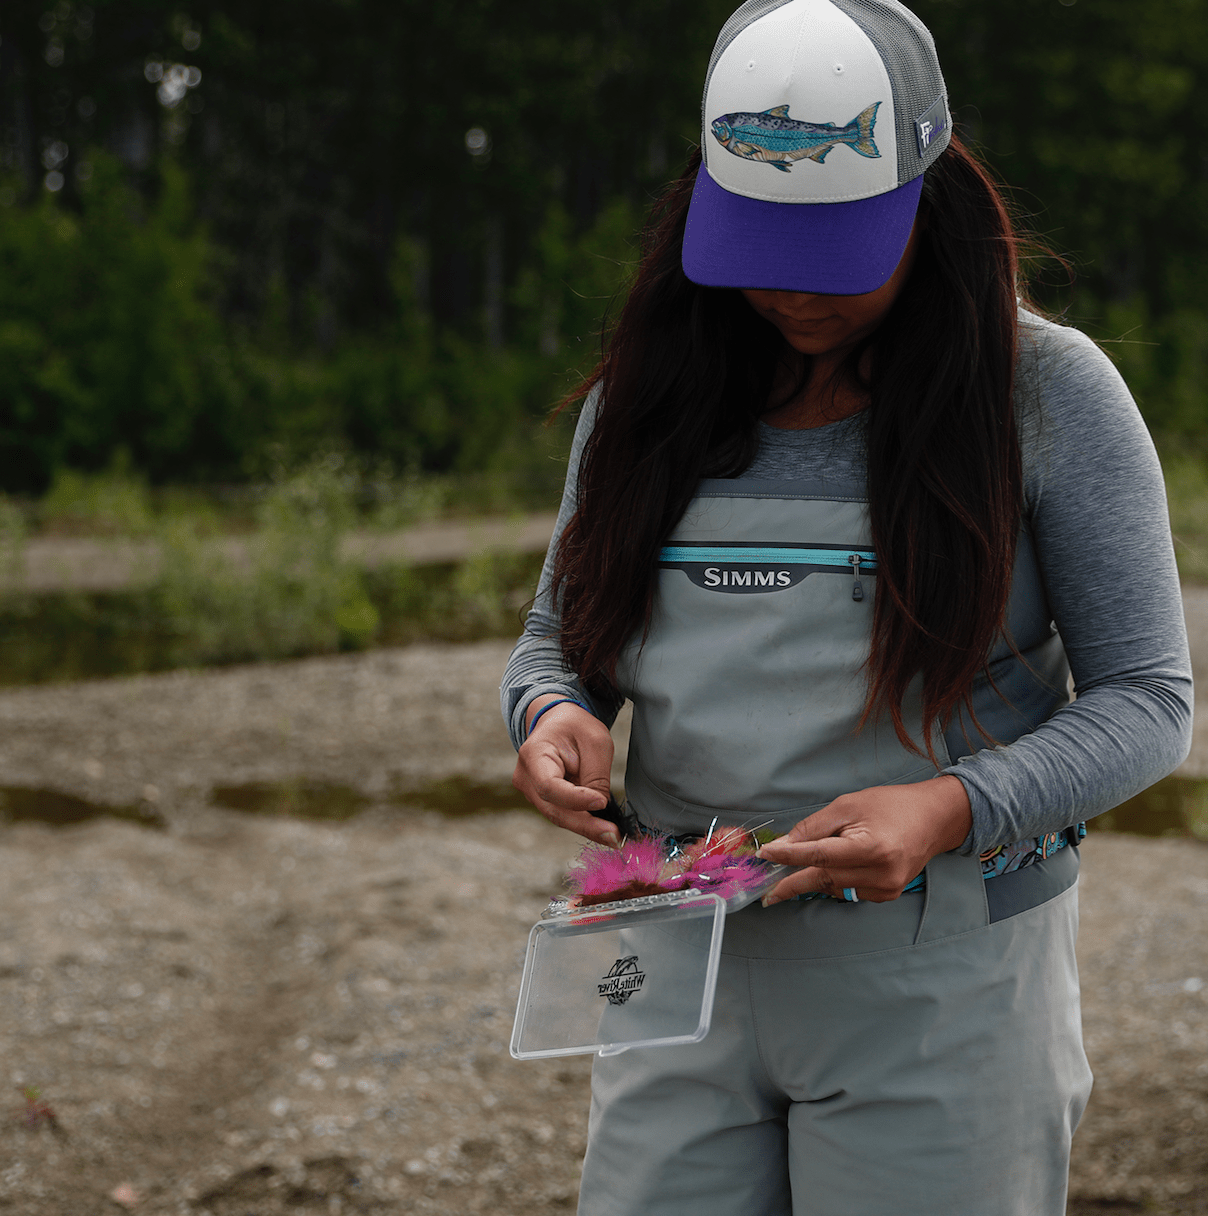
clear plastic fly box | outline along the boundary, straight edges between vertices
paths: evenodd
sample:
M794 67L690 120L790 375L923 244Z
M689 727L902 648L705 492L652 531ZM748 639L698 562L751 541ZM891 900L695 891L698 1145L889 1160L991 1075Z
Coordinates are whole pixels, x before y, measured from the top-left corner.
M593 1053L608 1055L634 1048L699 1042L709 1030L721 951L726 903L719 895L693 890L599 905L553 916L537 923L530 933L510 1051L518 1059Z

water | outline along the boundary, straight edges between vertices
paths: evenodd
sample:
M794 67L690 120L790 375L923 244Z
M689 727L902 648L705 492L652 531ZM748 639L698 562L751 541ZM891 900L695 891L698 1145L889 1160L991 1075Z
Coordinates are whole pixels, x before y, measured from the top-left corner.
M1091 830L1111 830L1153 837L1190 835L1208 841L1208 780L1171 777L1161 781L1132 800L1090 822ZM350 787L304 782L282 782L217 788L211 800L228 808L253 813L283 814L307 819L346 820L368 806L370 800ZM397 793L388 801L434 811L451 818L496 811L529 810L533 809L508 782L478 782L461 775L434 781L420 788Z
M281 782L260 782L215 787L210 798L214 805L248 814L281 816L336 823L349 820L372 805L374 801L351 786L301 779ZM1128 802L1090 821L1090 831L1110 830L1152 837L1193 837L1208 842L1208 779L1168 777ZM39 822L62 828L105 817L116 818L159 830L165 827L164 817L149 804L109 805L46 789L0 785L0 823ZM435 811L451 819L486 812L533 809L508 782L477 782L462 775L434 781L414 790L398 792L386 801L403 806Z
M346 822L373 804L373 800L351 786L300 779L280 782L255 782L214 787L209 798L213 805L248 814L282 816L315 821ZM116 818L160 830L166 826L163 816L149 804L115 805L89 800L53 790L0 785L0 823L38 822L57 827L69 827L101 818ZM464 777L450 777L395 795L387 801L409 807L433 810L451 818L484 812L532 809L508 782L476 782Z
M13 786L0 786L0 823L38 822L57 827L68 827L105 817L125 820L150 828L163 829L166 825L162 815L148 804L130 805L113 805L92 801L52 790Z
M280 782L253 782L240 785L218 786L212 790L210 802L221 807L246 813L285 816L302 819L335 822L351 819L370 805L370 799L352 787L316 781L300 779Z
M418 790L401 793L397 799L404 804L437 811L446 816L454 818L489 811L533 810L531 804L508 782L481 783L460 775L432 782Z

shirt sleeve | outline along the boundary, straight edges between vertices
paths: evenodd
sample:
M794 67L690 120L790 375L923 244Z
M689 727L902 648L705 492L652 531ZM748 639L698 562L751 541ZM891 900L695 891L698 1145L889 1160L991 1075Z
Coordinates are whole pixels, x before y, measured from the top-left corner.
M1010 744L980 751L947 769L964 783L973 809L973 828L962 851L971 853L1063 829L1118 805L1176 768L1190 751L1193 700L1190 658L1161 470L1153 444L1130 393L1109 359L1079 331L1039 322L1024 326L1024 344L1036 343L1030 357L1021 361L1025 498L1048 602L1072 669L1076 699L1034 730Z
M501 709L514 747L518 749L524 740L526 711L533 700L542 695L555 694L582 702L607 725L611 725L622 703L620 699L605 701L588 693L575 673L566 666L558 639L560 616L551 589L554 554L562 533L577 508L578 472L584 448L595 423L598 395L597 389L587 399L580 414L568 462L568 473L551 543L544 563L533 605L528 613L523 633L512 651L501 682Z

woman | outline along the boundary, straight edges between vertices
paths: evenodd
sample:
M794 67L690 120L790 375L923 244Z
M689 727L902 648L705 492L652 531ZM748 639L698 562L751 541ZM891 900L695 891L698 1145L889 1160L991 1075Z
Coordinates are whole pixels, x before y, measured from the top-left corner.
M1189 749L1191 676L1159 465L1133 402L1113 368L1089 340L1018 307L1016 239L995 185L955 138L930 34L895 0L750 0L722 29L706 81L702 151L654 211L639 272L582 412L556 537L532 613L503 680L503 708L520 753L514 783L554 823L601 843L618 841L605 812L613 747L607 729L624 697L635 703L626 798L644 825L674 834L707 832L710 822L770 822L782 835L762 855L797 867L764 902L728 918L713 1028L703 1043L597 1059L581 1213L1057 1216L1064 1212L1070 1138L1089 1093L1074 962L1078 825L1172 771Z

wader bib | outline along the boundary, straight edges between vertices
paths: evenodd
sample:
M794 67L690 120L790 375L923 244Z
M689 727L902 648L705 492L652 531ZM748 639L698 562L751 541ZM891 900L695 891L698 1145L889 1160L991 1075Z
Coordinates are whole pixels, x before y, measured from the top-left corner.
M924 780L937 772L930 762L904 748L885 719L857 729L863 710L876 578L863 486L733 480L706 480L662 552L657 596L649 636L626 649L617 673L620 689L635 702L626 785L627 797L644 821L673 832L706 830L714 814L769 817L779 832L846 792L873 786ZM1029 533L1021 531L1007 626L1023 661L1003 638L991 656L990 675L974 688L974 707L981 724L1002 744L1032 729L1067 702L1068 665L1047 607ZM963 717L935 741L941 767L987 744ZM915 680L902 707L911 737L922 747L920 680Z
M702 1043L596 1059L592 1113L579 1210L583 1216L833 1216L1063 1216L1070 1138L1089 1093L1090 1078L1082 1048L1074 955L1076 851L1068 847L1039 863L986 883L978 858L945 853L926 866L926 889L884 904L812 900L745 909L727 920L712 1030ZM862 485L706 480L662 552L650 634L623 654L617 683L635 705L625 792L642 822L667 832L705 834L713 821L786 829L844 792L934 777L937 768L902 745L885 719L857 729L863 710L877 568ZM1023 659L1003 640L991 656L990 676L973 690L978 720L1001 743L1010 743L1067 703L1068 665L1047 607L1027 528L1021 534L1006 629ZM961 719L934 742L941 767L990 743ZM918 680L903 705L909 731L922 744Z

